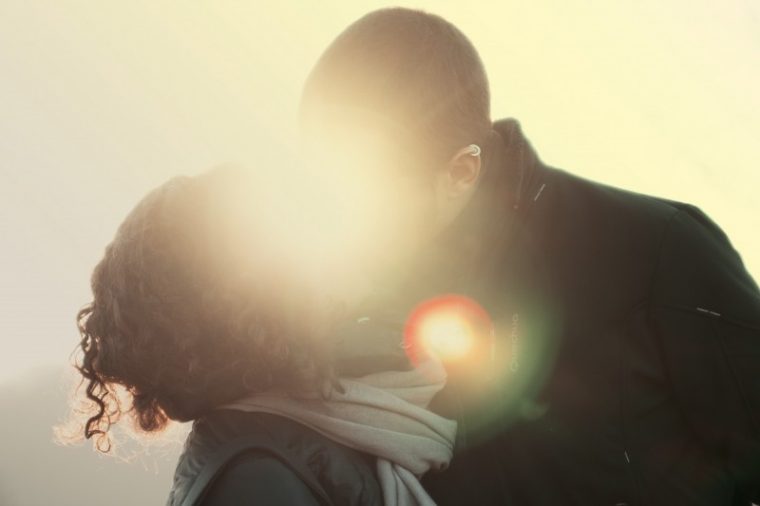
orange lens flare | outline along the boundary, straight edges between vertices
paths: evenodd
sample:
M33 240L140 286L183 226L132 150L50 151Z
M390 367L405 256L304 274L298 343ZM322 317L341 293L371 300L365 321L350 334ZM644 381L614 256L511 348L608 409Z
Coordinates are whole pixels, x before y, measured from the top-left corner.
M476 302L468 297L452 294L447 294L426 301L418 305L412 312L406 324L404 332L404 345L410 360L417 365L426 355L434 355L444 362L460 362L479 357L489 345L493 332L493 325L487 312Z

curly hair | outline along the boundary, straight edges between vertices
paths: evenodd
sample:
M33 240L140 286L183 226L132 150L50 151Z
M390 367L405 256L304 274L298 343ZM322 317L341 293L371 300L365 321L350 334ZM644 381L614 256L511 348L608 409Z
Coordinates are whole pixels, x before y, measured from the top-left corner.
M130 212L91 275L92 300L77 314L80 358L75 365L86 384L85 394L91 408L84 424L84 437L95 441L97 449L107 453L112 445L107 431L125 412L130 414L140 430L150 432L162 430L170 420L191 421L216 406L250 393L276 388L290 392L320 389L331 384L331 368L317 339L310 298L295 278L285 256L264 237L259 213L244 170L225 166L195 177L179 176L153 190ZM132 404L125 408L116 393L119 388L127 392Z

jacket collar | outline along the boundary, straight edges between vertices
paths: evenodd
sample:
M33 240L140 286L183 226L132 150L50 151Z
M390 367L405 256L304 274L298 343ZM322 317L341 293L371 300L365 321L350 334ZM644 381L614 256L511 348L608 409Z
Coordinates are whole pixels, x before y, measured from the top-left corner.
M541 164L537 154L523 133L519 123L511 118L496 122L484 148L483 171L479 185L471 202L456 221L446 231L445 236L466 234L464 227L475 233L483 233L503 219L505 215L520 211L526 206L525 197Z

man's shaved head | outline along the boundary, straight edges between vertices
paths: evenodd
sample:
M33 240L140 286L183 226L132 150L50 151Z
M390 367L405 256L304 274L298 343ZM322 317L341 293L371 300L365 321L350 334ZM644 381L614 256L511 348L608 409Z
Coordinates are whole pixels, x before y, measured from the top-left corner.
M319 130L323 125L347 122L360 118L388 136L390 141L400 147L423 146L414 149L427 160L440 162L453 155L456 150L471 143L481 143L491 130L490 95L486 73L479 56L472 44L460 30L439 16L405 8L389 8L369 13L346 28L325 51L307 79L301 102L301 121Z

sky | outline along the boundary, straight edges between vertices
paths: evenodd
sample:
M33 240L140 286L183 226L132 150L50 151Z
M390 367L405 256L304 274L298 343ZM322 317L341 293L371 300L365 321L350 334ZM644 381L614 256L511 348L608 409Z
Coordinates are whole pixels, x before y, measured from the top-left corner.
M278 152L293 148L294 119L300 87L320 52L345 26L368 11L390 4L363 0L306 2L133 0L129 2L1 0L0 5L0 340L0 383L15 381L46 366L64 364L78 341L73 315L89 298L89 275L122 218L146 191L177 173L196 173L222 162L238 162L251 166L276 164ZM760 4L756 0L516 1L440 1L398 2L440 14L459 26L478 48L491 78L493 118L516 117L545 162L579 175L624 188L697 204L723 227L755 276L760 277L760 91Z

